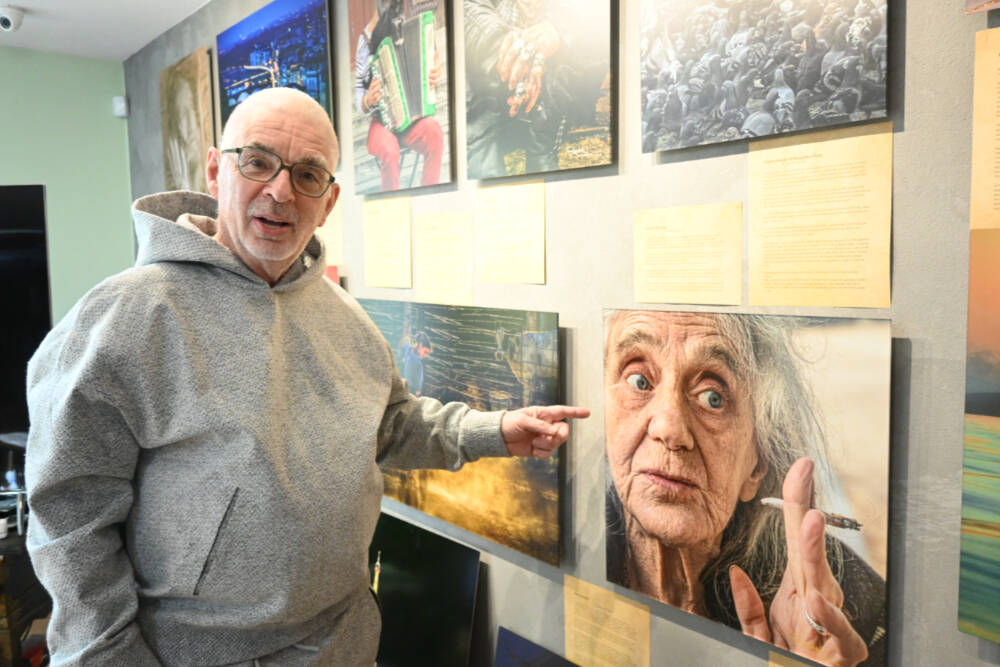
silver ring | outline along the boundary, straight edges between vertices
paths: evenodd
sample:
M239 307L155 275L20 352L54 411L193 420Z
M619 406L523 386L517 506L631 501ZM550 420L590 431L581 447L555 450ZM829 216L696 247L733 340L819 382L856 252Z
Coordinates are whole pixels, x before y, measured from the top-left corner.
M821 635L828 635L829 633L827 629L816 621L809 615L808 610L804 607L804 612L805 618L807 622L815 632Z

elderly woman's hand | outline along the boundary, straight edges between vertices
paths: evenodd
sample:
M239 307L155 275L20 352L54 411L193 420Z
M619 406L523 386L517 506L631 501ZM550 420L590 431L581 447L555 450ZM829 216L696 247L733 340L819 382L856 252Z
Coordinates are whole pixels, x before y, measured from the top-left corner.
M866 659L868 654L865 643L842 611L843 593L830 568L825 551L825 517L819 510L811 509L813 462L804 458L796 461L787 474L783 486L784 518L787 546L787 566L780 586L770 606L770 614L766 614L761 598L747 574L737 566L731 567L730 574L735 608L744 633L824 664L840 666L853 666Z

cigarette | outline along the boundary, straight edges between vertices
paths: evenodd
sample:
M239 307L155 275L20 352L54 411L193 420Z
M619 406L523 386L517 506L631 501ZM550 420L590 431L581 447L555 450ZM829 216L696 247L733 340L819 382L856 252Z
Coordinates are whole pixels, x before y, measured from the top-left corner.
M824 515L826 525L851 530L860 531L862 524L855 519L834 513L824 511L817 508L811 508L820 510ZM783 500L779 498L765 497L760 500L761 504L767 507L782 510L784 506Z

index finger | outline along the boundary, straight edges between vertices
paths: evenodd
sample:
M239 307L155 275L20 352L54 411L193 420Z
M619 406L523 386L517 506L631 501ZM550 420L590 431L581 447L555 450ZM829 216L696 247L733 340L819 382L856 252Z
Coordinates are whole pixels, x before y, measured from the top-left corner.
M813 509L807 513L801 525L800 538L800 554L806 588L818 591L825 599L838 608L843 605L843 592L832 572L826 555L825 534L825 517L821 511Z
M792 466L786 475L783 485L783 508L787 550L787 567L792 575L796 591L804 593L806 583L802 567L801 552L801 530L803 519L811 507L813 462L807 458L800 458Z
M566 419L578 419L590 417L590 410L586 408L574 406L552 405L547 406L536 406L535 416L540 419L550 422L560 421Z

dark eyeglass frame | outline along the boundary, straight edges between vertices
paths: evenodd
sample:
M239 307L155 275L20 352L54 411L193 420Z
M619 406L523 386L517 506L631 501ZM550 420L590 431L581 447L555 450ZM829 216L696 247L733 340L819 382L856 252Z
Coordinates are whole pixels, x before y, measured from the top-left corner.
M322 197L329 189L330 185L335 182L335 177L324 168L317 165L301 162L290 164L285 163L281 157L269 150L256 146L245 146L236 148L221 149L220 153L231 153L237 155L237 166L241 175L249 180L257 182L269 182L274 180L282 171L287 169L289 173L289 179L291 186L294 191L307 197L316 198ZM257 178L244 173L241 157L245 150L251 150L273 156L280 165L271 176L265 179ZM298 166L305 167L312 169L317 169L325 173L329 179L322 191L317 194L311 194L301 191L296 185L293 169Z

